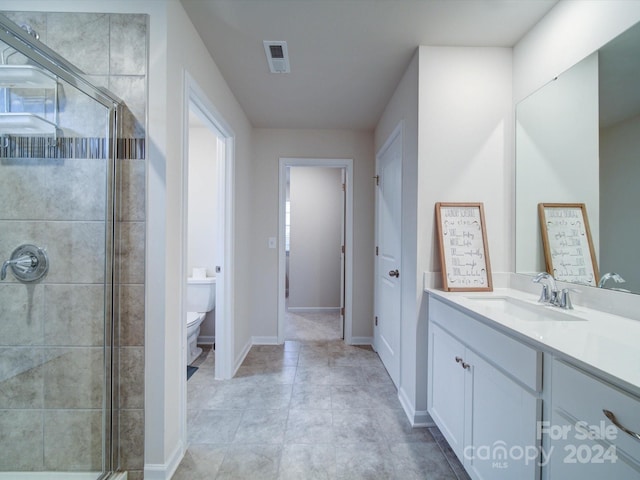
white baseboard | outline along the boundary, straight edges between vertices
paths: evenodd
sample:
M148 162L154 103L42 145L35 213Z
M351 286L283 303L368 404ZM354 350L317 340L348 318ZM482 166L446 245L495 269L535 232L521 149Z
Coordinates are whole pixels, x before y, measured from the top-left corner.
M408 418L411 424L413 425L413 421L414 415L415 410L412 403L406 393L401 386L398 390L398 398L404 411Z
M197 343L197 344L206 345L214 345L215 343L215 336L208 336L200 335L202 336L198 336Z
M278 344L278 340L277 336L253 336L252 339L252 344L255 345L276 345Z
M420 411L416 411L414 415L414 420L413 427L432 427L437 426L427 411Z
M373 337L351 337L351 345L368 345L373 346L374 341Z
M431 427L436 425L426 410L416 411L413 403L409 398L404 389L400 388L398 390L398 397L402 407L413 428L414 427Z
M144 480L170 480L177 469L186 451L181 441L180 440L166 464L145 464L144 469Z
M231 377L235 376L235 374L239 368L242 364L250 349L252 345L252 340L250 337L247 342L243 348L242 349L240 353L236 358L233 370Z

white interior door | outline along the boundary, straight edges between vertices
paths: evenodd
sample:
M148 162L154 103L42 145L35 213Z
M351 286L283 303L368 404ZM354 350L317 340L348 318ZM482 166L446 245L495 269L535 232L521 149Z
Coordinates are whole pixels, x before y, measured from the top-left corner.
M402 137L399 130L377 158L378 183L377 198L376 295L376 319L374 329L375 348L395 384L398 385L400 366L400 353L401 288L402 276L400 271L401 261L401 207L402 185Z

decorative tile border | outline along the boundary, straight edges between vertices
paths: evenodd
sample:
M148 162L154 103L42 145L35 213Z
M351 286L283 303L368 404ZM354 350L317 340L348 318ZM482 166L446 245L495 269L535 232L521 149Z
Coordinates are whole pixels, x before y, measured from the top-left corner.
M0 139L0 158L15 159L38 158L62 159L71 158L96 159L108 159L107 139L94 137L87 138L69 137L60 137L56 139L49 137L8 136ZM123 138L117 140L117 159L145 159L145 138Z

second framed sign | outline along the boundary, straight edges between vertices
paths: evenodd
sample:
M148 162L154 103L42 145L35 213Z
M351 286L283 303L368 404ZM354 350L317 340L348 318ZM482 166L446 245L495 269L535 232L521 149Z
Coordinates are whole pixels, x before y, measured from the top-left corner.
M438 232L443 283L443 289L447 291L493 291L491 271L484 220L483 203L449 203L437 202L436 207L436 220Z
M538 206L545 260L546 270L557 280L594 286L598 285L599 275L585 204L581 203L540 203Z

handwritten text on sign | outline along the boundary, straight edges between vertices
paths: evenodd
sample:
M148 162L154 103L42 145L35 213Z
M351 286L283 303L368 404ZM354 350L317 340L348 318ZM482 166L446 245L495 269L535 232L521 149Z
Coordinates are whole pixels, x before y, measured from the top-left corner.
M553 276L558 280L576 283L580 283L594 286L596 281L590 251L589 241L581 208L563 208L554 207L544 209L549 248L553 267Z
M443 252L445 257L447 281L450 287L488 287L488 279L480 211L479 207L442 207L441 212L441 227L443 242Z

